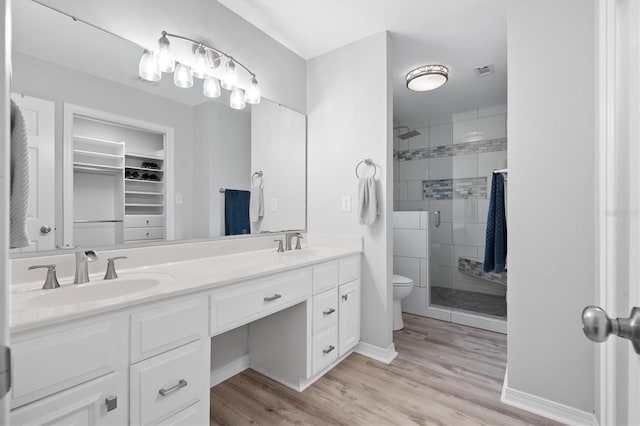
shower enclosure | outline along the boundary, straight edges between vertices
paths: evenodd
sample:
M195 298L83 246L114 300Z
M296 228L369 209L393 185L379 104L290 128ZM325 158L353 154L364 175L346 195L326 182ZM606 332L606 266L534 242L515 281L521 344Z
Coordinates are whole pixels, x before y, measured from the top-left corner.
M450 122L433 122L423 126L397 128L394 135L395 184L394 193L394 211L429 211L429 279L425 288L417 288L405 303L405 311L506 333L507 306L506 302L507 274L482 273L482 263L484 255L485 235L492 175L494 170L507 168L506 106L502 105L454 114ZM403 270L394 269L395 273L403 274ZM400 269L403 262L395 261Z

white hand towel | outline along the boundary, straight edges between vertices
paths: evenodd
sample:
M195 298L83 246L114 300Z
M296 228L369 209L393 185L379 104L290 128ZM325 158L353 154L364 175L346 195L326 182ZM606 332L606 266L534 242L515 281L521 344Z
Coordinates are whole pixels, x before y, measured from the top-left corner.
M11 138L10 167L11 171L10 194L10 248L19 248L29 246L29 238L27 232L26 223L29 193L29 168L28 137L25 122L22 114L20 110L13 100L11 102Z
M263 190L262 181L258 184L253 184L251 187L250 199L249 214L251 222L258 222L260 218L264 216L264 207Z
M377 216L380 214L377 187L377 183L373 177L364 177L359 180L358 202L359 218L360 224L365 224L370 226L377 220Z

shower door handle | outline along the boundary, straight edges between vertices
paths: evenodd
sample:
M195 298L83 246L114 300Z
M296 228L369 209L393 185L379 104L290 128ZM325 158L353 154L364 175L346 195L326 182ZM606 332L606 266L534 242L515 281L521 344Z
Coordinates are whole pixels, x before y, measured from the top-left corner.
M630 340L636 353L640 355L640 307L633 307L629 318L621 318L611 319L602 308L594 306L588 306L582 311L583 332L590 340L600 343L606 341L609 335L614 334L620 337Z
M440 210L435 210L434 214L435 216L435 227L439 227L441 223L441 214Z

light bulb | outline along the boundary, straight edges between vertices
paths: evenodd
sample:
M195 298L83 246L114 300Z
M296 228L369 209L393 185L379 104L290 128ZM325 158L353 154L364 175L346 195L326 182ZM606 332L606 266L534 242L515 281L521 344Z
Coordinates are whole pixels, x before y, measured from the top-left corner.
M152 52L148 50L145 50L139 62L139 76L145 80L154 82L161 80L161 73L158 64L157 56Z
M171 55L170 43L165 34L158 41L158 61L159 67L161 72L169 73L174 72L175 68L175 61L172 54Z
M230 106L231 108L240 110L245 108L246 106L243 90L239 88L234 88L231 93L230 98Z
M201 79L205 79L208 75L208 69L207 64L206 51L204 47L200 45L197 48L194 54L193 76Z
M260 89L256 78L254 76L251 81L250 86L247 90L245 94L245 101L250 104L259 104L261 99Z
M218 98L221 94L221 89L219 80L213 77L209 77L205 79L203 86L203 92L204 96L211 98Z
M229 60L225 67L225 72L224 77L222 81L222 87L228 90L231 90L235 88L238 79L238 75L235 64L233 60Z
M176 86L183 88L189 88L193 86L193 78L191 68L181 63L177 63L175 70L174 77L174 82Z
M207 50L207 66L210 68L214 69L219 67L221 62L221 58L220 60L221 55L219 53L212 50Z

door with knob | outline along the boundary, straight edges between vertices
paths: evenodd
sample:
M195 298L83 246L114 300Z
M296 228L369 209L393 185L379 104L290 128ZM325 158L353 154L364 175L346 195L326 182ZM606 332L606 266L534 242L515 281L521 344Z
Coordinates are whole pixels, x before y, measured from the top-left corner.
M27 212L27 230L30 242L28 247L13 250L19 252L46 250L53 250L55 246L55 126L55 106L53 102L33 97L16 94L12 94L12 98L21 110L27 127L29 160L29 196Z
M596 351L595 413L601 425L640 425L640 169L640 2L633 0L616 0L598 2L598 27L600 70L598 78L600 101L598 137L600 142L598 196L598 216L599 265L598 286L592 306L585 307L582 313L583 330L586 336L597 344Z

